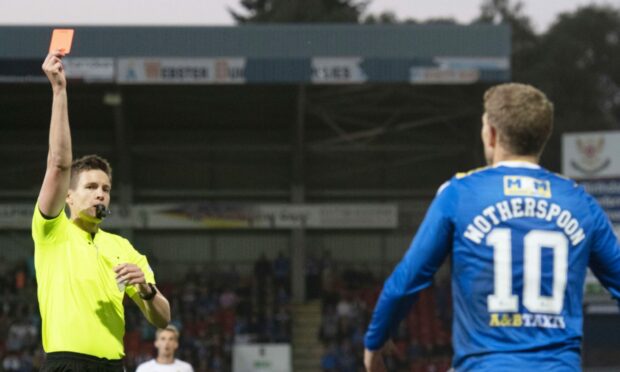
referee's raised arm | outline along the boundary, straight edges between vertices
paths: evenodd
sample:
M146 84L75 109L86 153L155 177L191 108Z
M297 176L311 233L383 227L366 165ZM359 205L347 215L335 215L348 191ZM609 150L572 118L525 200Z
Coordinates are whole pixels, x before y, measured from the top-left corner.
M64 209L67 192L69 187L72 159L72 151L71 138L68 115L68 103L66 87L66 79L62 60L63 54L58 50L47 55L42 67L52 86L53 98L49 136L49 146L46 171L43 183L38 198L39 209L44 216L55 217Z

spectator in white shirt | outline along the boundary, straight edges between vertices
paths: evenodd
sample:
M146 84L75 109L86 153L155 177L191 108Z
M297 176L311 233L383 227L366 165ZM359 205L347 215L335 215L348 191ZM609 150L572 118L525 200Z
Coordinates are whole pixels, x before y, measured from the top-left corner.
M156 358L143 363L138 366L136 372L193 372L193 369L191 365L174 357L176 351L179 345L179 331L174 325L169 325L164 329L158 329L155 338L155 346L158 352Z

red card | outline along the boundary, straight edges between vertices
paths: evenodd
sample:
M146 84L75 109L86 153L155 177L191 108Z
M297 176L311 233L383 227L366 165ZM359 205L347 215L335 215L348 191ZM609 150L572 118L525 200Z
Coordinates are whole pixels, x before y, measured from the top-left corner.
M56 50L60 50L63 55L69 54L71 48L74 31L73 29L54 29L52 35L49 51L52 52Z

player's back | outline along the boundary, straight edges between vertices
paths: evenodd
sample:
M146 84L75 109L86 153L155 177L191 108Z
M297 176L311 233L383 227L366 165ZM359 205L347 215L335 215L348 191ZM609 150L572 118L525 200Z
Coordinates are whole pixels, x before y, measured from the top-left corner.
M599 212L589 196L573 182L531 164L518 162L506 162L494 167L486 168L452 180L449 186L457 199L454 214L453 262L454 340L455 356L453 364L457 371L483 370L522 371L542 367L550 371L580 370L580 346L582 334L582 293L592 242L589 234L596 220L593 215Z

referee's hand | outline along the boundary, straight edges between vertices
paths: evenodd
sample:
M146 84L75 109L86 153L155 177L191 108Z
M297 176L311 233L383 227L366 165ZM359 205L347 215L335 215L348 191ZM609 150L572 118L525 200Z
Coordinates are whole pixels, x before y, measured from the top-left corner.
M42 65L42 68L49 80L51 84L54 91L66 89L66 79L62 62L63 55L59 49L48 54L45 60Z
M146 284L145 276L143 272L137 265L129 263L124 263L115 267L114 270L116 274L116 280L118 284L131 285L135 285Z

